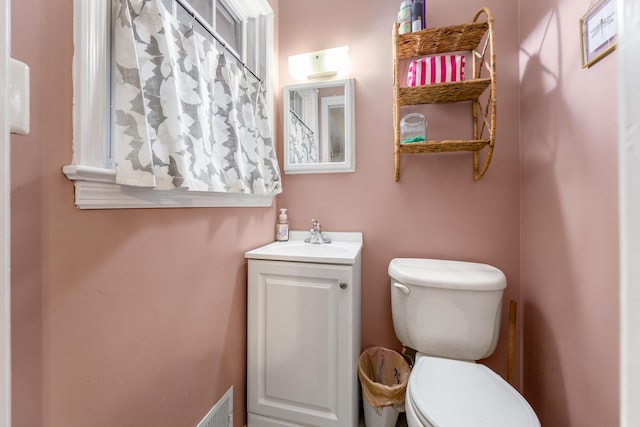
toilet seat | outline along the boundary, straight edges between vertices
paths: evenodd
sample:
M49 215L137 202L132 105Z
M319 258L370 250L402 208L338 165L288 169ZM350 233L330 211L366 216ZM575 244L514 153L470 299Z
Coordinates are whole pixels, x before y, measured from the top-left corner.
M475 426L510 427L539 427L540 423L531 407L521 395L498 375L484 365L463 361L426 356L420 356L416 362L410 376L407 389L407 406L411 408L411 414L407 411L407 418L418 418L409 421L409 425L416 425L440 427Z

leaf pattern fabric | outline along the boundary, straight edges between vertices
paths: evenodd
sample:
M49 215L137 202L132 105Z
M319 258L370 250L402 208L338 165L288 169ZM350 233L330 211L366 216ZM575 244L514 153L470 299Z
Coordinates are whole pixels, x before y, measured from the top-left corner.
M289 128L289 159L292 164L319 163L319 158L318 141L314 134L301 120L292 110L289 115L290 119Z
M113 0L113 40L112 59L114 143L116 166L116 180L119 184L160 189L183 189L195 191L273 195L282 192L280 172L270 128L266 102L266 90L263 84L249 73L232 58L228 58L222 46L205 38L190 26L180 23L166 9L160 0Z

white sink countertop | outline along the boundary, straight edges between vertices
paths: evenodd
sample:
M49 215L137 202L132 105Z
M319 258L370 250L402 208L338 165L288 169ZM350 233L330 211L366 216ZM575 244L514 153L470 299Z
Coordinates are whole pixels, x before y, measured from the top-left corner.
M309 235L309 231L290 231L289 236L289 241L283 242L274 242L252 250L245 253L245 258L250 259L272 260L302 262L351 265L355 264L356 260L362 250L362 232L322 232L324 236L332 240L329 244L313 244L303 242Z

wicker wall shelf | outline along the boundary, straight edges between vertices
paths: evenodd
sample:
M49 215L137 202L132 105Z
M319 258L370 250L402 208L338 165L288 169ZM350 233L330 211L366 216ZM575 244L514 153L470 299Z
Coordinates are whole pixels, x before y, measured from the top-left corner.
M401 154L422 153L438 153L449 152L472 151L478 151L489 145L490 141L488 140L446 140L444 141L431 141L401 144L399 148Z
M397 23L393 26L394 87L395 165L395 180L400 181L400 157L404 154L458 152L473 152L474 179L479 180L487 171L492 157L495 140L496 120L496 77L494 43L493 17L486 7L477 12L471 23L438 28L430 28L418 32L399 35ZM473 123L473 140L452 140L420 142L401 144L400 137L401 106L448 103L471 101L471 119ZM472 62L472 78L461 82L444 83L413 87L400 86L400 61L428 55L464 51L470 51ZM480 162L480 151L488 148L481 167ZM483 96L488 89L488 96Z
M432 104L477 100L491 83L490 78L469 80L459 82L455 82L435 84L413 87L403 87L399 88L398 99L400 105Z

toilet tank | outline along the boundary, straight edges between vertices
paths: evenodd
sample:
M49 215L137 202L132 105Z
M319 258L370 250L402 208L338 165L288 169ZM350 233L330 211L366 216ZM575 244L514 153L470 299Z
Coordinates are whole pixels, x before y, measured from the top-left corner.
M405 346L425 354L448 358L473 361L488 357L494 352L499 337L502 298L506 283L506 278L503 272L492 266L485 264L457 261L410 258L396 258L390 262L388 272L391 279L391 298L394 329L397 337Z

